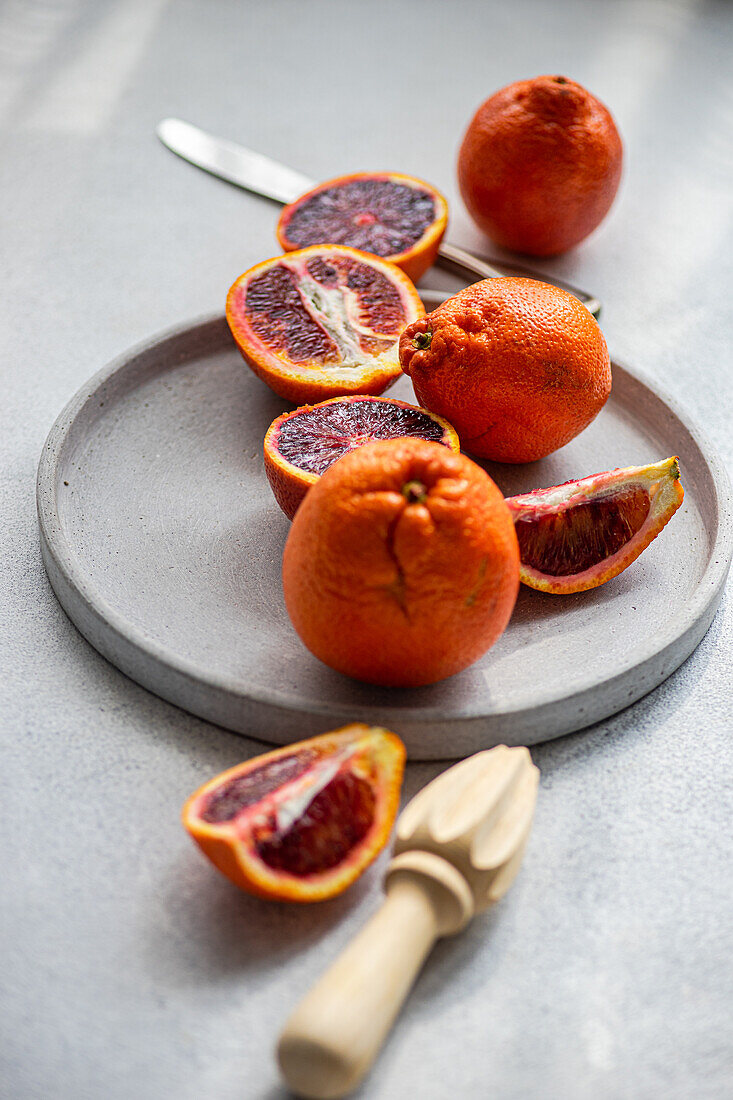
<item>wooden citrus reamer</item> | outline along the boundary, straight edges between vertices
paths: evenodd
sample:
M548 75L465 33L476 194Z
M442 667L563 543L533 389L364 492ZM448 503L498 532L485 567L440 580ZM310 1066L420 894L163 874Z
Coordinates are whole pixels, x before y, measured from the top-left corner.
M277 1052L281 1070L289 1086L299 1095L320 1100L343 1097L358 1085L374 1059L435 940L461 931L475 913L497 902L509 888L519 868L531 826L540 775L526 748L499 747L476 754L447 770L415 796L398 819L394 855L385 875L386 898L378 911L296 1008L280 1036Z

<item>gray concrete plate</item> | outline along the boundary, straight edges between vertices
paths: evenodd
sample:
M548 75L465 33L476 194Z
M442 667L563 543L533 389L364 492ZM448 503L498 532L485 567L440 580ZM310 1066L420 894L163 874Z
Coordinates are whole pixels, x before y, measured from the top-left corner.
M730 562L733 533L730 486L723 466L703 436L669 398L616 362L612 396L597 420L571 444L541 462L518 467L485 465L507 496L615 467L646 463L678 453L686 492L684 504L661 535L624 574L595 591L557 598L522 588L510 626L494 648L467 671L431 687L407 690L382 689L357 683L323 666L305 650L291 627L282 598L279 561L290 525L271 497L260 452L267 425L287 406L243 365L222 315L174 329L123 355L89 381L57 419L44 448L38 472L38 507L43 557L50 581L64 609L87 640L128 676L169 701L225 727L269 742L286 743L355 720L387 726L402 735L412 759L456 758L498 743L532 744L582 728L621 709L653 689L682 663L706 633L720 599ZM406 377L389 392L403 399L415 400ZM425 292L428 307L438 303Z

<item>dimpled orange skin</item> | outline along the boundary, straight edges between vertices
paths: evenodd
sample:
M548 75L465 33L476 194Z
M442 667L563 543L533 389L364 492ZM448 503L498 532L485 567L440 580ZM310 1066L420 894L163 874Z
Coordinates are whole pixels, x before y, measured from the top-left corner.
M458 157L458 180L464 203L477 225L497 243L505 247L537 256L561 254L583 240L599 225L613 203L621 177L623 149L618 130L608 109L581 85L565 77L548 75L516 82L495 93L479 107L466 132Z
M499 638L509 620L518 592L519 554L512 518L502 495L488 475L469 459L436 443L413 439L374 442L338 460L310 490L295 517L283 556L283 587L287 609L300 639L324 664L359 680L387 686L413 687L432 683L459 672L474 662Z
M406 327L400 339L400 359L403 371L410 376L420 404L448 419L457 431L463 448L475 455L506 463L530 462L546 456L573 439L597 416L612 390L610 361L605 339L595 319L575 296L548 284L521 278L499 278L481 281L459 292L431 313ZM415 346L430 341L428 347Z

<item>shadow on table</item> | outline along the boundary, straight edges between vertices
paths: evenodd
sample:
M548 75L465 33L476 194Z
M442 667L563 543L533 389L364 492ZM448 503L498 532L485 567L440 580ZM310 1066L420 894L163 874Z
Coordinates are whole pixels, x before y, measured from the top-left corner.
M466 993L474 987L479 988L485 984L487 972L491 975L491 965L488 970L483 959L481 968L474 967L476 953L480 950L490 956L492 933L501 915L497 910L477 915L467 931L457 937L438 941L427 961L405 1003L403 1012L435 1020L432 1005L444 986L459 986ZM401 1042L399 1018L389 1033L375 1063L388 1063L390 1059L390 1049ZM291 1100L295 1095L284 1085L274 1084L258 1096L256 1100ZM367 1074L363 1087L350 1094L357 1100L366 1092L370 1078Z
M364 910L348 922L354 934L379 902L384 871L390 848L343 896L311 905L269 902L246 895L217 873L194 849L182 849L157 894L158 917L148 927L150 966L166 981L212 981L231 977L233 972L262 973L281 965L323 938L341 921L347 920L358 908ZM629 751L638 740L653 736L670 713L685 704L688 695L664 683L633 706L598 725L532 748L533 755L541 770L543 788L552 787L553 779L572 761L596 756L607 739L612 737L615 751ZM454 940L438 943L416 988L416 992L441 985L457 968L465 971L467 981L471 979L471 958L478 945L490 937L493 924L500 912L481 915L466 933ZM405 778L403 804L445 767L438 763L409 765ZM705 670L722 627L717 617L704 646L675 675L690 676L690 661L695 660L695 679ZM341 943L334 942L334 957Z
M555 739L531 746L531 754L541 773L541 789L551 788L554 775L561 772L570 762L593 757L599 752L603 743L612 740L617 751L628 752L638 741L653 737L663 723L673 714L688 703L695 682L702 677L723 635L723 603L704 638L690 656L665 680L645 696L609 717L596 724ZM679 681L692 681L687 690L680 690Z
M378 896L382 870L373 866L345 894L327 901L311 904L280 903L249 896L230 883L193 850L184 852L157 893L158 913L148 924L148 952L150 969L165 983L212 982L222 979L230 980L234 973L258 974L278 967L326 936L331 928L362 904L369 893Z

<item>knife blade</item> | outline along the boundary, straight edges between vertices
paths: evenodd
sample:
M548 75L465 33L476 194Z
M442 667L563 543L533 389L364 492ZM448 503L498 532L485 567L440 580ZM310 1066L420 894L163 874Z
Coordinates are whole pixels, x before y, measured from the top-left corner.
M168 117L159 124L156 131L159 138L168 149L194 165L216 176L247 190L284 204L290 203L300 195L315 186L316 181L268 158L230 141L215 137L184 121Z
M265 156L231 141L214 136L191 124L177 118L165 118L156 128L157 136L168 149L183 159L211 174L235 185L286 205L316 185L314 180ZM451 244L443 242L439 248L438 261L441 266L463 277L482 279L500 277L505 274L518 274L560 286L577 296L595 317L599 314L602 305L596 298L549 275L541 275L512 265L490 264Z

